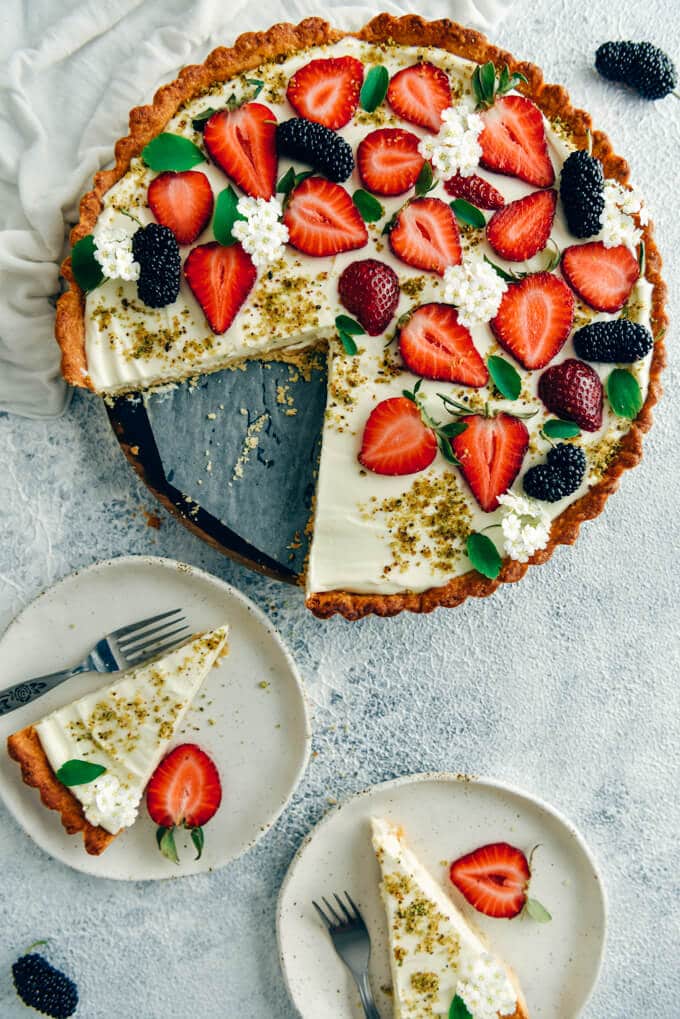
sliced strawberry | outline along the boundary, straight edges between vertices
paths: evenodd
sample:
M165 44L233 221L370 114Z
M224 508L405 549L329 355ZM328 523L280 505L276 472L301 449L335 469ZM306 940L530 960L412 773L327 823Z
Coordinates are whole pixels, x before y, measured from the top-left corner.
M414 186L425 161L418 151L419 139L414 133L401 129L387 128L373 131L362 140L357 149L357 165L363 184L372 192L382 195L397 195L405 192Z
M483 178L477 175L464 176L459 173L444 182L444 187L448 194L455 198L461 198L473 204L480 209L493 210L503 207L505 203L503 195L487 181Z
M223 110L216 113L208 120L204 132L205 145L213 161L248 195L269 199L275 194L277 167L276 132L276 116L269 108L259 103L251 102L233 110Z
M367 243L368 235L364 222L349 195L342 186L320 177L308 177L292 191L282 220L288 229L290 243L299 250L311 256L326 256L363 247Z
M485 364L475 347L469 330L459 322L457 310L448 304L430 303L421 306L413 313L400 331L399 338L400 353L407 367L415 374L422 377L477 387L483 386L488 382L489 374Z
M405 475L422 471L431 464L437 454L437 442L433 431L423 423L420 411L415 403L406 397L397 397L384 400L373 409L365 426L358 460L365 468L379 474L392 476Z
M489 324L498 341L524 368L533 369L544 367L555 357L566 341L572 328L574 313L574 299L568 287L559 278L548 272L540 272L526 277L518 283L510 285L503 296L496 316Z
M555 214L557 199L557 191L551 190L537 191L510 203L494 213L487 225L486 231L488 241L495 252L507 261L523 261L532 257L545 248L549 240Z
M179 245L187 245L193 243L207 225L212 214L214 202L212 190L208 179L204 173L197 171L169 172L160 173L150 184L148 190L148 203L157 221L171 229Z
M183 744L171 751L158 766L147 787L147 807L152 820L159 826L157 838L161 852L174 862L179 862L174 840L174 828L183 827L191 831L192 839L200 857L203 845L202 826L212 818L219 808L222 797L221 783L217 769L211 758L195 744Z
M336 130L346 125L351 119L357 107L364 74L363 63L354 57L347 56L339 58L316 59L300 68L290 79L287 90L287 98L301 117L320 123L331 129Z
M529 442L529 433L524 422L506 413L501 413L492 418L474 414L458 419L469 427L450 441L460 464L460 468L478 503L485 512L491 512L498 507L498 497L509 489L520 470Z
M450 867L450 880L476 910L488 916L499 918L513 918L521 912L526 902L530 871L526 856L522 851L506 843L502 842L483 846L453 862Z
M390 81L387 93L387 99L395 113L404 120L427 128L434 133L438 132L442 122L441 113L451 105L451 89L448 77L443 70L428 62L422 62L405 68L394 75Z
M462 255L459 232L455 217L450 207L438 198L422 197L408 203L400 210L389 236L390 246L395 255L411 266L435 272L442 276L448 266L460 264Z
M569 247L564 251L561 266L562 273L569 284L582 300L598 311L613 313L621 309L627 301L633 286L639 277L639 264L628 248L622 245L606 248L602 242L591 242L586 244Z
M226 247L214 242L195 247L189 254L184 265L184 275L193 293L204 312L213 332L220 335L227 330L255 283L257 272L252 260L239 243Z
M548 151L542 114L530 100L521 96L508 95L497 99L492 107L481 114L485 126L478 139L482 149L481 164L488 169L516 177L538 187L549 187L554 183L555 175Z

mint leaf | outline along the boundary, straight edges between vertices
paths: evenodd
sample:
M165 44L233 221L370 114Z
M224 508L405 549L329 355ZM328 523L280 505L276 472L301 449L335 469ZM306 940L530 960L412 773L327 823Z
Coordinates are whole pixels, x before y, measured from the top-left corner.
M352 196L352 200L358 210L364 221L369 223L377 221L384 215L385 211L381 203L372 195L362 189L357 189Z
M472 1015L469 1011L464 1001L460 996L456 995L451 1004L449 1012L448 1019L473 1019Z
M192 125L195 130L203 132L208 121L219 110L209 107L192 119Z
M531 898L527 898L524 908L529 916L535 921L539 923L547 923L552 920L552 916L549 912L538 900Z
M378 65L371 68L364 81L360 94L360 104L363 109L368 112L373 112L384 100L386 95L389 82L389 75L387 69L382 65Z
M69 787L73 786L89 784L107 771L104 766L95 763L77 759L72 759L67 761L60 767L56 773L57 779L64 785Z
M473 532L467 538L467 553L473 567L484 576L490 579L495 579L500 572L502 561L494 543L489 537L481 533Z
M295 170L292 165L279 180L276 186L276 192L279 193L288 194L292 189L295 183Z
M259 96L261 92L264 87L264 81L257 79L250 78L246 78L247 84L254 86L255 90L249 101L253 101Z
M477 207L463 199L457 198L450 203L450 206L458 220L475 228L480 229L486 227L486 220L483 213Z
M468 427L468 423L466 422L457 421L439 427L440 432L449 438L455 437L463 433Z
M205 157L199 148L190 140L182 136L170 133L163 132L146 145L142 151L142 157L144 161L153 171L184 171L190 169L197 164L205 161Z
M364 335L365 331L361 325L355 320L344 314L339 314L335 320L335 325L338 331L342 331L350 335Z
M443 434L443 429L436 429L435 432L437 444L441 453L448 462L459 467L460 463L454 452L449 437Z
M484 255L484 261L488 263L495 271L500 278L507 282L512 283L518 282L519 277L505 270Z
M550 438L571 438L581 435L580 427L576 423L557 419L549 419L543 426L542 431L545 437Z
M342 330L338 330L338 336L346 353L351 356L356 355L358 349L353 337Z
M162 855L175 864L179 864L179 858L176 847L174 835L174 828L166 828L162 826L157 829L156 836L157 843Z
M492 379L496 387L504 397L510 400L515 400L519 396L522 384L520 375L513 366L501 357L492 355L487 358L487 365Z
M200 827L193 827L191 830L191 839L197 851L197 855L195 859L198 860L201 858L205 841L203 829Z
M71 253L71 262L74 278L82 290L86 292L93 290L105 279L104 274L100 265L94 256L96 248L93 235L89 234L84 237L73 246Z
M430 163L426 161L423 165L415 184L415 192L416 196L421 197L425 195L434 188L435 184L432 167Z
M236 242L232 232L235 221L246 219L238 210L237 206L239 199L231 185L230 185L221 191L216 200L213 221L213 232L216 240L223 246L230 246Z
M637 416L643 405L643 399L638 381L632 373L625 369L614 369L606 381L606 391L612 409L618 417L633 419Z

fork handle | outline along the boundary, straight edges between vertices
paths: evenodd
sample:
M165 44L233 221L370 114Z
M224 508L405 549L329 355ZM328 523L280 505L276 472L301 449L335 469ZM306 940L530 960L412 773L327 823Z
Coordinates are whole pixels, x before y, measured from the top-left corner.
M367 971L355 977L356 983L360 996L366 1019L381 1019L380 1015L375 1004L372 991L370 986Z
M75 667L44 675L16 684L4 690L0 690L0 717L30 703L53 689L72 676L85 671L87 667L83 662Z

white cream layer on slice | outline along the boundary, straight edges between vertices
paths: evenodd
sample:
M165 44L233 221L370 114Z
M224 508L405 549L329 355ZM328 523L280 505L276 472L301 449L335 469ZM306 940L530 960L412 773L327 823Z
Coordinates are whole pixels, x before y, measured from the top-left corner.
M212 631L195 637L168 655L127 671L113 683L55 711L36 724L39 740L55 773L68 760L83 760L104 766L107 772L92 783L69 787L82 804L87 821L114 833L134 822L146 785L175 737L195 696L225 645L229 629L226 624Z
M518 995L504 965L490 954L486 945L468 924L449 896L404 843L399 829L387 820L376 818L372 820L373 844L382 873L381 892L386 912L389 935L390 966L392 974L394 1019L448 1019L451 1003L456 995L472 999L478 994L481 999L473 1016L512 1015L516 1011Z

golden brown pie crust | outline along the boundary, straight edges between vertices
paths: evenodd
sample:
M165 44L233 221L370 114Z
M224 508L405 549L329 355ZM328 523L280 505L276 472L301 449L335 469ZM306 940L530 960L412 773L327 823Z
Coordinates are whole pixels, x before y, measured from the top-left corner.
M130 134L115 144L115 167L95 174L94 187L80 202L80 221L71 232L72 244L92 231L102 207L102 195L127 172L131 160L162 129L181 106L211 85L269 61L312 46L334 42L350 34L368 42L437 47L478 62L507 63L509 70L522 72L529 82L518 89L533 100L548 118L559 119L583 148L592 125L589 113L573 108L564 87L544 83L541 70L533 64L516 60L511 54L489 43L484 36L447 19L429 22L414 14L397 18L380 13L357 33L342 33L319 18L306 19L298 25L279 24L262 33L247 33L239 37L232 48L217 48L203 64L186 67L175 81L158 90L151 105L135 108L130 113ZM653 284L651 326L656 341L650 371L650 382L645 404L620 444L620 451L599 482L555 519L548 546L534 555L526 565L507 559L498 577L492 581L472 570L442 586L417 593L381 595L334 591L309 595L305 604L317 616L326 618L338 613L351 621L372 613L387 617L403 611L428 612L440 606L457 606L469 597L484 597L493 593L500 584L520 581L529 566L547 561L558 544L574 544L582 523L599 515L623 472L637 464L642 456L642 436L652 425L652 409L661 395L660 377L666 360L663 338L668 319L665 311L666 289L660 274L662 263L650 223L643 230L646 253L646 278ZM56 337L62 349L62 373L71 384L93 388L87 375L84 316L85 295L75 283L69 257L62 264L62 273L71 287L58 299ZM592 131L592 151L603 163L605 175L626 184L630 176L627 162L615 153L606 134Z
M24 782L38 790L42 801L45 806L60 813L63 826L69 835L81 832L86 850L90 855L100 855L117 836L100 827L94 826L85 818L82 805L69 789L57 779L40 742L36 729L31 725L7 737L8 754L20 765Z

